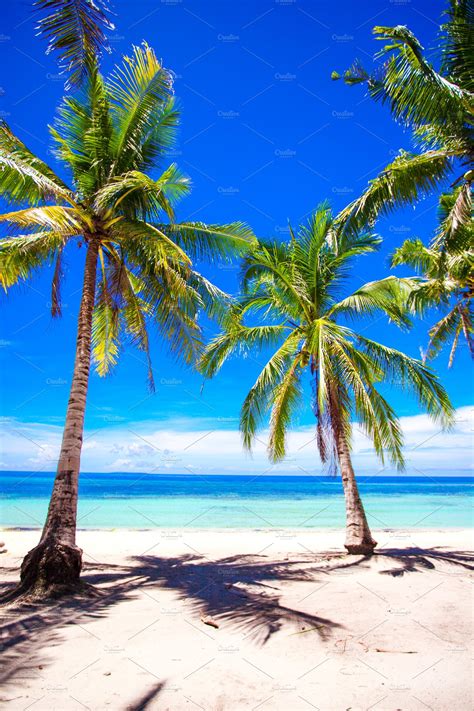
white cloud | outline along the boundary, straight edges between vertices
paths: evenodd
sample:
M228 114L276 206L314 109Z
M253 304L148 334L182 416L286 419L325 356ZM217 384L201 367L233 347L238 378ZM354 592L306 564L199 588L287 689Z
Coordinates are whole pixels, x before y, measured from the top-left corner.
M289 437L288 455L284 462L271 466L266 455L266 431L257 438L252 456L243 452L240 433L235 429L220 429L218 421L180 419L156 423L150 421L125 425L121 423L85 434L82 459L82 471L109 472L120 471L223 474L228 473L314 474L322 471L314 440L314 427L297 428ZM473 467L474 407L464 407L457 410L455 427L449 433L444 431L425 414L400 418L405 435L405 452L408 472L414 474L418 471L451 474L465 472ZM62 428L53 424L30 423L4 418L0 423L2 469L54 471L62 436ZM388 464L384 469L376 458L371 443L359 429L354 427L353 458L358 471L392 473L394 469Z

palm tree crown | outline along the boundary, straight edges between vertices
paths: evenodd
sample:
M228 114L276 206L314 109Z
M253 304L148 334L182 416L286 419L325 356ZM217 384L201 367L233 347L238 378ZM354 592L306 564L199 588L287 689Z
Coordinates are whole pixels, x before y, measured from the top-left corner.
M438 47L439 69L425 57L421 43L406 26L373 28L376 39L387 42L378 55L382 62L375 74L369 74L357 60L341 77L349 84L365 83L372 99L389 105L391 113L398 122L412 130L414 141L419 150L412 152L404 151L373 180L363 194L341 213L341 220L356 227L372 222L380 215L387 214L397 207L416 202L422 195L430 193L454 173L457 190L449 212L446 216L441 237L450 240L458 225L471 220L471 184L473 177L474 62L472 49L474 41L474 9L469 0L450 0L446 21L441 27ZM332 79L340 79L341 75L333 71Z
M430 341L424 355L424 360L433 359L449 342L450 348L448 367L452 366L461 335L465 340L472 358L474 355L473 325L474 319L472 302L474 295L474 253L471 248L461 251L442 248L435 243L427 247L418 239L405 241L394 253L392 259L392 266L409 265L424 276L417 282L409 297L409 302L415 313L422 314L431 307L442 306L445 313L429 330Z
M0 242L0 280L5 289L31 276L36 269L46 264L53 264L52 299L52 316L61 314L60 288L66 247L73 242L94 242L98 245L99 273L93 321L93 355L99 375L105 375L116 362L123 334L148 355L147 323L154 322L177 356L190 363L196 356L200 345L197 315L203 309L216 317L223 309L225 294L192 269L192 258L211 255L219 259L226 259L245 250L253 239L251 231L242 222L219 226L193 222L175 223L174 206L190 189L189 180L174 163L162 169L166 153L174 143L179 116L174 100L172 74L161 65L152 49L145 44L137 48L105 81L94 66L78 93L67 96L60 107L56 124L51 130L56 157L66 166L72 178L72 188L63 182L49 166L29 151L4 122L0 127L0 193L14 203L27 203L29 207L0 215L0 221L6 223L9 236ZM152 178L149 172L161 167L161 174Z
M347 325L348 320L382 311L395 323L407 326L406 299L413 286L413 280L391 277L365 284L346 297L340 299L340 292L353 258L375 251L381 241L375 235L337 229L329 207L323 203L308 222L288 243L263 243L245 258L242 276L243 295L228 318L224 332L211 342L202 361L203 372L212 376L235 349L274 344L276 349L243 402L240 424L245 446L249 449L259 426L270 411L269 455L275 461L285 457L285 434L303 396L302 375L307 372L313 385L314 409L317 420L317 442L322 461L338 461L338 440L349 441L353 416L373 442L376 452L382 460L386 452L397 466L403 466L402 434L395 412L379 391L377 385L387 381L414 392L423 408L446 425L452 421L452 410L446 393L431 370L419 361L365 337ZM257 314L269 323L248 327L243 321L246 314Z
M397 121L412 130L416 150L412 152L403 151L370 183L366 190L341 213L340 220L348 228L358 229L401 206L415 203L420 197L443 187L444 192L439 197L439 226L429 246L424 246L420 240L408 240L395 254L392 265L407 264L421 270L424 277L411 296L411 305L421 313L431 306L441 306L446 313L429 331L430 339L426 357L434 357L446 342L451 341L450 366L462 332L474 357L472 300L474 277L472 256L474 227L472 211L472 182L474 178L474 153L473 130L474 108L474 7L468 0L450 0L445 24L441 27L438 49L438 68L425 57L422 45L409 29L403 26L373 28L377 39L388 42L377 56L383 61L377 72L371 75L357 62L343 74L343 80L349 84L365 83L372 99L389 105L392 114ZM450 176L455 178L448 189L443 185ZM335 71L334 80L342 77Z

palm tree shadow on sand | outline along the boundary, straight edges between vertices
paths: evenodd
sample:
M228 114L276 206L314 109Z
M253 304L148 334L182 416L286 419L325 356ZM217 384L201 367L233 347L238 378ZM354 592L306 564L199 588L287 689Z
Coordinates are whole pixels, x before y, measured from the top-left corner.
M145 711L156 699L160 693L160 692L164 690L166 686L165 682L157 682L147 691L142 695L134 702L127 705L127 711Z
M41 670L48 664L46 650L62 643L61 630L68 625L83 625L92 619L106 618L113 607L120 603L133 600L145 593L156 598L161 590L173 590L186 605L183 615L189 623L210 634L219 633L201 622L201 617L209 616L220 625L225 623L259 646L264 644L287 623L292 623L296 628L314 631L323 642L331 635L331 629L341 627L337 622L282 603L279 584L289 580L322 584L324 575L308 567L316 561L299 559L275 563L262 556L235 556L212 561L193 553L176 557L138 556L130 559L130 565L116 565L96 563L85 563L83 578L86 594L66 597L41 603L15 599L15 583L10 582L0 587L1 614L2 666L0 673L0 683L4 684L26 677L42 677ZM18 573L18 568L2 569L11 575ZM130 708L146 708L145 701L141 704Z
M371 560L382 564L386 561L388 566L378 571L382 575L390 575L394 577L400 577L408 573L426 572L430 570L437 570L437 572L452 575L453 573L460 574L464 572L474 571L474 551L456 551L439 547L433 547L428 549L415 547L407 548L386 548L376 549L372 555L347 556L343 554L336 555L329 553L331 564L324 570L335 573L340 572L356 567L367 567Z
M238 555L217 560L211 560L192 554L164 558L152 555L143 555L130 558L130 565L85 564L83 578L92 594L88 596L65 597L47 604L19 602L1 607L3 619L1 627L3 660L0 682L4 684L27 674L41 676L41 667L47 663L43 649L62 643L61 629L69 625L83 625L96 618L106 618L113 606L144 594L159 595L160 590L174 591L185 606L183 613L188 622L212 634L219 632L202 624L201 617L209 616L218 624L233 628L258 646L263 645L286 624L291 623L297 632L311 631L316 633L323 644L331 638L333 630L343 627L338 622L298 608L304 597L291 605L284 602L280 585L289 582L321 584L350 568L369 566L370 556L349 556L327 552L314 557L303 555L281 562L270 561L264 556ZM440 572L463 574L474 569L474 554L467 551L455 551L436 548L381 549L373 559L380 568L380 561L388 563L379 570L380 574L397 576L415 572L425 572L436 569ZM131 709L145 708L164 686L161 682L143 695ZM3 599L11 598L14 582L2 586ZM10 568L6 572L17 573L17 568Z
M474 553L470 551L457 551L447 550L442 547L435 547L428 549L422 549L417 547L402 549L382 549L378 555L396 564L384 570L378 571L382 574L391 575L395 577L402 576L406 573L419 572L437 568L437 563L446 563L451 566L446 568L446 572L453 572L452 566L468 571L474 570Z

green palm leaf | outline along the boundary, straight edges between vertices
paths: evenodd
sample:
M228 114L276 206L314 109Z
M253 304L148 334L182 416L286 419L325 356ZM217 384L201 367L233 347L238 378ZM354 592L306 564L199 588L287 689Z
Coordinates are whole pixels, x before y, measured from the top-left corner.
M375 73L369 74L358 61L342 75L347 84L366 84L369 96L390 106L390 110L396 121L412 129L414 141L420 148L420 154L403 152L376 178L372 180L362 196L353 202L342 214L342 223L349 227L357 229L400 206L416 203L419 199L440 187L451 171L461 169L465 177L457 177L453 186L465 181L459 191L450 213L437 234L437 242L456 244L465 239L461 227L471 221L471 205L470 184L473 176L472 165L473 152L474 90L472 47L474 32L474 15L471 3L465 0L449 0L448 21L441 27L436 62L429 61L420 42L406 26L373 28L376 39L387 43L376 57L382 61ZM342 76L334 71L333 78L338 80Z
M444 150L428 151L419 155L403 151L381 174L371 181L366 191L342 211L339 216L339 221L348 228L360 229L367 224L373 224L379 216L387 215L399 207L416 203L422 196L427 194L440 185L452 169L451 159L452 155Z
M11 131L5 121L0 121L0 196L15 203L22 203L26 201L31 205L35 205L44 200L54 199L70 203L73 202L73 194L67 187L46 164L32 153Z
M299 365L299 358L295 358L284 374L282 380L274 388L272 396L273 404L270 419L270 431L268 445L268 449L270 458L274 463L280 460L285 456L286 450L286 439L287 431L294 416L295 406L299 401L302 395L302 389L300 385L298 369Z
M77 209L60 206L43 206L30 208L7 213L0 214L0 222L7 222L10 228L23 227L31 228L35 229L39 227L51 230L55 232L70 236L80 234L87 228L92 226L87 216Z
M142 150L148 139L154 123L162 118L164 113L170 118L169 103L172 99L172 75L160 63L151 47L145 43L140 47L134 47L132 57L125 57L122 66L115 69L107 83L107 93L111 106L111 115L114 127L114 136L112 146L114 158L113 175L118 175L126 171L142 168Z
M96 192L94 204L98 211L108 211L112 214L119 212L137 219L152 221L159 220L164 212L172 221L174 217L173 207L181 198L186 196L190 190L189 179L179 169L176 164L171 164L158 179L154 180L140 171L130 171L113 179Z
M64 235L52 232L41 231L33 234L19 235L14 238L0 240L0 283L5 291L17 284L28 280L36 270L51 263L58 251L62 249L65 239Z
M395 323L399 326L410 326L411 322L407 308L409 299L417 283L416 278L402 279L394 277L388 277L381 280L367 283L329 309L328 315L344 314L349 317L368 316L372 315L377 311L382 311Z
M459 252L470 248L474 243L473 239L474 235L471 180L467 180L464 184L451 194L441 196L439 213L441 218L440 225L433 241L433 247L440 248L454 252Z
M379 41L389 40L389 44L381 51L380 56L391 54L384 68L383 81L377 83L371 91L373 98L390 102L390 108L395 118L415 128L429 123L444 122L462 124L472 113L473 96L461 87L436 71L430 63L424 58L421 45L414 35L405 26L392 27L375 27L373 31Z
M440 41L442 53L442 71L467 91L474 92L474 58L472 50L474 43L474 10L470 0L449 0L449 7L446 13L447 21L442 27Z
M422 315L432 307L440 307L447 312L429 331L430 341L424 358L432 358L439 354L444 345L452 339L449 367L452 366L460 335L463 334L472 357L474 357L471 334L472 330L471 305L474 282L474 253L471 248L473 228L472 218L468 224L455 215L457 198L452 196L443 196L441 206L442 223L439 231L430 247L426 247L420 240L407 240L393 253L392 266L404 264L410 266L423 276L415 282L408 301L413 312ZM459 219L458 225L453 223Z
M98 285L92 325L92 354L96 367L97 373L102 377L106 376L117 363L120 343L121 310L123 299L123 278L120 273L122 267L113 261L107 268L102 260L102 276Z
M74 95L65 97L60 105L54 128L50 129L55 145L55 154L59 160L66 163L71 171L75 187L81 198L88 200L108 179L113 162L111 147L113 129L109 103L105 89L104 81L97 68L93 68L81 86L81 90Z
M233 257L245 254L256 241L252 231L245 223L237 222L224 225L215 225L198 222L183 222L178 224L155 223L154 226L185 250L194 259L204 259L213 255L227 261Z

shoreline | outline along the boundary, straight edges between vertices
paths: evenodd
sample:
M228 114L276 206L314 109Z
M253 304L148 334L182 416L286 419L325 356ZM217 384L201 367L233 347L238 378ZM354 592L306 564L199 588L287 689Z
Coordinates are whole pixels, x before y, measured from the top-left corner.
M101 557L107 561L132 557L144 550L159 547L167 553L193 552L212 557L218 557L229 551L236 555L254 555L267 548L270 554L277 549L290 553L300 553L303 549L317 556L328 550L331 554L347 555L344 545L345 528L216 528L164 527L143 529L118 528L112 529L77 529L77 545L94 558ZM465 552L474 551L474 528L373 528L372 532L378 543L375 554L383 555L386 550L403 550L417 548L429 550L456 549ZM9 551L19 557L35 546L41 529L37 528L0 528L0 537ZM7 556L4 552L0 557L0 569Z

